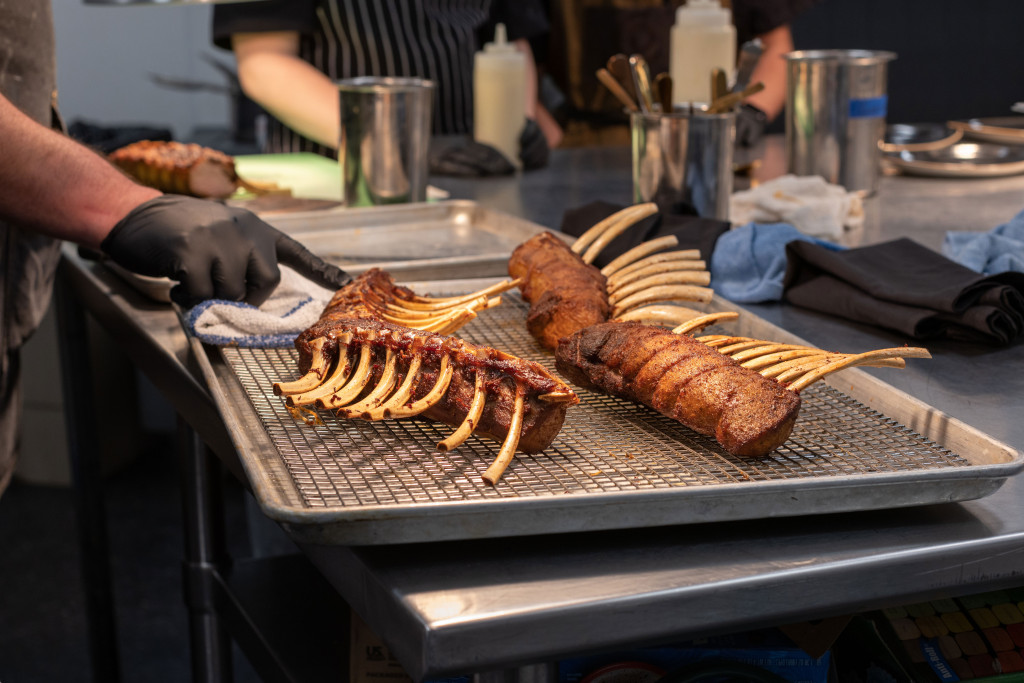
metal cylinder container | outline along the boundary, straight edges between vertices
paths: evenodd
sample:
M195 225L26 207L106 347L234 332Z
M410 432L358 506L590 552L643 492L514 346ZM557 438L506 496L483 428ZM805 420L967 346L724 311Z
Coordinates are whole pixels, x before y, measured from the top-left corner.
M350 206L361 206L426 201L426 194L434 83L425 79L361 77L337 81L340 100L340 121L339 162L341 166L343 203Z
M880 144L884 138L887 107L887 64L897 57L895 53L883 51L834 49L799 51L787 53L787 85L785 122L787 167L789 172L798 175L818 175L853 192L868 195L876 191L881 157Z
M678 109L671 113L631 113L633 197L635 203L654 202L664 211L678 211L681 205L688 205L703 217L728 220L729 200L733 185L733 155L735 132L735 114L731 112L718 114Z

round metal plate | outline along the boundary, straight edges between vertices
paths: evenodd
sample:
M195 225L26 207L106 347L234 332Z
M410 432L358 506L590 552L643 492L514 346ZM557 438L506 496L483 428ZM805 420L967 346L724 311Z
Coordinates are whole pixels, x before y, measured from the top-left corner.
M891 124L887 126L884 140L881 145L882 151L886 153L896 153L905 151L916 152L941 149L949 146L959 141L963 135L963 131L951 127L945 124L928 123L918 124Z
M962 142L941 149L918 152L905 151L887 157L888 161L905 173L913 175L960 178L1006 176L1024 173L1024 147L1000 145L989 143Z

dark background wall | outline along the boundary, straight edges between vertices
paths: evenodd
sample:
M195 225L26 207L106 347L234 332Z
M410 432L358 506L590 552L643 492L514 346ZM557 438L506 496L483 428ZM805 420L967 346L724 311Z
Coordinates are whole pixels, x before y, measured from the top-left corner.
M1013 115L1009 106L1024 99L1024 3L1019 0L823 0L792 23L794 42L798 49L837 48L891 50L899 55L889 68L889 107L887 119L890 123L940 122L952 119Z

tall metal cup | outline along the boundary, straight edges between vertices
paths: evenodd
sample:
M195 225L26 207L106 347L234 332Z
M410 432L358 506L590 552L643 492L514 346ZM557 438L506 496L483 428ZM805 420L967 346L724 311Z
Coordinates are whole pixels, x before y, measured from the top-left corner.
M861 50L812 50L787 53L786 146L788 172L798 175L818 175L853 192L868 196L877 190L881 158L880 144L884 137L887 108L887 64L897 57L893 52Z
M361 206L426 201L426 194L434 83L425 79L360 77L338 81L340 101L340 122L339 161L341 166L343 203L349 206Z
M664 211L678 210L680 204L691 206L702 217L728 220L730 197L733 185L733 155L735 132L735 114L731 112L718 114L677 110L670 113L631 113L633 197L635 203L654 202Z

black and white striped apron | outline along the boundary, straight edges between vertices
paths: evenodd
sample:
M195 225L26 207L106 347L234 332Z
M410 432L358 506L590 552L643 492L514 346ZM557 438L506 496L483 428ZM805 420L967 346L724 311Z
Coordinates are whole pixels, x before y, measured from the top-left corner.
M425 77L436 83L433 132L439 135L466 134L472 131L472 74L474 53L478 50L477 32L489 17L490 0L325 0L317 4L317 30L313 36L302 36L299 56L334 80L357 76ZM335 152L298 134L274 119L268 124L266 152L311 152L336 157Z

